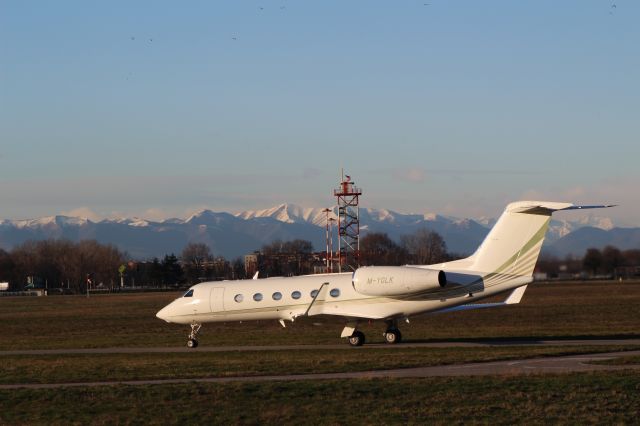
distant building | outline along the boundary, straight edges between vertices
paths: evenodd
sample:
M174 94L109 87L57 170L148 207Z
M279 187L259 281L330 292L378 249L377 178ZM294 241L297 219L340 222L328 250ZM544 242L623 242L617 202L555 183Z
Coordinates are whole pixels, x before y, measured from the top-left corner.
M535 281L544 281L548 279L548 274L545 272L535 272L533 275L534 282Z
M252 277L259 269L260 252L254 252L254 253L245 255L244 258L244 263L245 275L248 277Z

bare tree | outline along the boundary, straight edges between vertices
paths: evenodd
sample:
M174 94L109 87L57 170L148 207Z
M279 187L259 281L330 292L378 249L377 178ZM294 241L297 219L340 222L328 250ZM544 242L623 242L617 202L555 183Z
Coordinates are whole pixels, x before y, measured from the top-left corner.
M640 249L629 249L631 250L626 250L622 253L624 260L625 266L640 266Z
M0 282L9 282L12 286L12 290L14 289L13 285L15 280L15 266L14 261L12 257L9 253L2 249L0 249Z
M411 235L405 235L401 237L401 242L403 247L409 254L412 262L419 265L433 264L442 262L448 259L445 240L437 233L423 228Z
M186 278L189 283L199 282L201 277L205 275L205 265L213 258L211 254L209 246L203 243L189 243L184 248L181 255L181 259L185 267Z
M124 263L124 257L115 246L100 244L93 240L85 241L75 244L66 240L47 240L43 241L28 241L12 250L11 256L15 266L14 278L18 288L26 283L28 277L33 277L35 284L41 286L46 285L50 288L56 288L68 286L78 291L84 289L86 284L86 276L91 275L96 284L102 283L106 285L116 279L118 274L118 266Z
M621 251L617 248L609 245L604 247L602 251L602 266L605 273L610 274L614 274L616 269L624 264L624 259Z
M181 255L181 259L184 263L191 264L197 267L201 267L204 263L212 259L212 257L209 246L203 243L188 243L184 248Z
M592 275L596 275L598 271L601 267L603 261L602 254L599 249L593 248L589 248L586 252L585 256L583 257L582 264L584 268L590 271Z
M275 254L307 254L313 252L313 244L309 241L300 239L296 239L291 241L284 241L277 239L268 244L263 245L261 252L268 255Z
M407 254L405 250L399 246L385 233L369 233L360 239L360 264L369 266L374 265L400 265L407 262Z
M307 254L313 252L313 245L310 241L306 240L299 239L295 239L295 240L285 243L285 248L286 252L290 253L301 254Z

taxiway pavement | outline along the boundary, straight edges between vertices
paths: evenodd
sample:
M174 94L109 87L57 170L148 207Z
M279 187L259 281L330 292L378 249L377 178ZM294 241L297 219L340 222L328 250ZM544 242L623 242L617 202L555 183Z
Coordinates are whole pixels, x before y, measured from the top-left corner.
M180 353L203 352L229 352L314 350L354 350L408 348L440 348L463 347L484 347L499 346L504 347L527 346L595 346L640 345L640 339L553 339L541 340L519 339L504 339L496 340L486 339L488 340L466 341L414 342L406 342L396 345L391 345L383 343L377 344L366 344L361 347L354 348L347 344L315 345L274 345L252 346L200 346L195 349L190 349L185 346L175 347L127 347L93 348L43 349L21 350L10 350L0 351L0 356L31 355L97 354L125 354L148 353Z

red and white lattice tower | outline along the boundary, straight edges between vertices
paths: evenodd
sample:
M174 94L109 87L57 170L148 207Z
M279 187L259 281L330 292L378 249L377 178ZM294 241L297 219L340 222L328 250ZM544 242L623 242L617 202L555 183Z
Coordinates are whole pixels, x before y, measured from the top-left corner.
M342 175L342 180L338 189L334 189L334 195L337 199L338 211L338 268L341 273L343 269L346 271L355 271L359 265L359 236L360 232L359 209L359 196L363 194L359 187L357 188L349 175L345 175L343 170Z

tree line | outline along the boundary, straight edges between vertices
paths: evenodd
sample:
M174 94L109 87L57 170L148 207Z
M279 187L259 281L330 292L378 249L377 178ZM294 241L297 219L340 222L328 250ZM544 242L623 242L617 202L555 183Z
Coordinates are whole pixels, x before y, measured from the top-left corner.
M640 249L621 250L612 246L607 246L602 249L592 248L587 249L583 257L579 257L570 255L563 258L546 255L541 256L536 266L536 270L547 274L550 278L554 278L568 275L575 276L580 275L590 277L606 277L615 278L621 276L633 276L639 274L640 270L632 271L626 271L626 269L633 269L640 268Z
M136 286L170 287L191 285L203 281L248 278L244 259L238 258L231 261L219 256L215 258L207 244L189 243L179 255L171 254L145 261L131 261L129 256L112 245L101 244L92 240L75 243L64 240L46 240L42 241L28 241L8 252L0 248L0 282L9 282L11 290L22 290L29 287L67 290L71 292L84 292L88 287L118 289L123 281L127 287ZM412 234L400 236L398 243L384 233L368 233L361 238L359 262L361 266L380 265L435 264L463 257L448 253L444 239L438 234L424 228ZM640 267L640 250L620 250L610 245L601 250L594 248L588 249L583 257L568 256L563 259L542 255L537 264L535 271L545 273L549 277L585 275L594 276L615 276L623 267ZM263 245L256 255L259 260L257 267L261 277L310 274L321 270L326 261L323 253L314 253L312 243L306 240L276 241Z
M28 241L16 247L10 253L0 249L0 281L9 282L11 290L22 290L28 287L58 289L68 289L75 292L83 291L87 285L111 284L119 280L118 269L125 261L125 255L114 246L101 244L93 240L87 240L76 243L65 240Z
M202 243L188 243L179 255L173 254L144 261L131 261L127 253L111 245L98 243L94 240L87 240L76 243L66 240L51 239L40 241L28 241L14 248L10 252L0 249L0 282L9 282L11 290L23 290L29 288L43 288L76 293L85 291L89 288L116 289L123 283L128 287L169 287L189 285L204 281L248 278L244 259L238 258L230 261L220 256L214 256L209 247ZM360 259L362 265L397 265L409 263L422 264L440 262L449 258L443 239L437 233L421 230L414 234L402 236L398 245L387 234L370 233L361 238ZM325 264L324 253L314 253L312 242L305 240L297 239L289 241L276 240L262 246L258 252L260 260L258 267L261 277L312 274Z
M457 256L448 253L444 239L437 233L423 228L412 234L401 236L398 244L385 233L368 233L360 239L360 250L359 263L363 266L386 265L395 266L409 264L421 265L438 263L451 260Z

